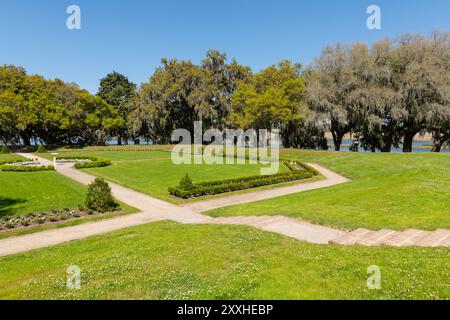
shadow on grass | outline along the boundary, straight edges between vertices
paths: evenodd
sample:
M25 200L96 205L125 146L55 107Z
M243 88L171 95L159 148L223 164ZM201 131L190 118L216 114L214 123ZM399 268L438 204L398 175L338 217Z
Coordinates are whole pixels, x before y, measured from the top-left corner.
M14 198L10 198L2 197L0 195L0 218L12 215L17 212L20 208L21 207L14 207L15 205L27 202L27 200L18 198L12 199Z

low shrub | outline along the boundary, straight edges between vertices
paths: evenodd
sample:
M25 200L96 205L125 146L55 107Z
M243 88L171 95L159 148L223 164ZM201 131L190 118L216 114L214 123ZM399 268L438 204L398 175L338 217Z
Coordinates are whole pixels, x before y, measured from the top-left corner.
M39 145L36 150L37 153L45 153L47 150L45 146L41 145Z
M8 165L0 165L0 171L4 171L21 172L27 172L46 171L53 171L55 170L53 165L43 166L28 166Z
M119 206L114 200L112 195L111 188L105 180L101 178L97 178L88 186L88 190L85 203L86 207L91 210L100 212L113 211Z
M193 184L188 175L185 176L181 181L178 187L169 188L169 193L174 196L185 199L190 198L223 193L269 185L305 179L307 179L319 174L315 169L301 162L283 159L279 160L289 169L289 172L276 174L267 176L262 175L222 180Z
M79 169L89 168L102 167L106 167L111 165L112 164L110 160L97 160L97 161L82 163L78 163L74 165L74 168Z
M95 157L87 157L67 156L61 156L63 157L58 157L57 160L89 160L92 162L80 163L76 163L73 168L80 169L88 168L103 167L109 166L113 163L109 160L103 159L99 159Z
M0 161L0 165L9 164L24 162L24 160L16 159L14 160L2 160Z
M9 150L8 146L4 145L6 146L2 146L0 150L0 154L7 154L11 153L10 148Z

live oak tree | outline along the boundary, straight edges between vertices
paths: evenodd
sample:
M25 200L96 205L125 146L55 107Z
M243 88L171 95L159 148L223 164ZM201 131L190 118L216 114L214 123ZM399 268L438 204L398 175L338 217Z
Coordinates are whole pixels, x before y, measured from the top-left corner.
M201 120L205 130L211 127L218 128L224 128L231 106L231 97L235 90L238 81L248 77L249 69L238 65L236 61L227 64L225 55L217 51L209 51L201 65L196 65L189 61L181 61L174 59L162 59L162 66L156 69L148 83L144 83L139 89L131 104L133 108L129 123L134 133L150 139L158 143L170 143L172 131L180 128L187 129L193 134L195 121Z
M136 85L128 80L126 76L114 71L115 72L110 73L100 80L100 86L97 95L114 108L118 113L123 121L124 126L118 129L118 144L121 145L123 140L126 144L129 138L129 133L125 124L127 124L130 112L131 112L130 101L135 94L136 89Z
M312 110L325 116L327 120L328 129L332 134L335 150L339 151L345 134L350 133L352 128L350 111L347 102L348 96L352 88L350 81L351 77L351 72L349 64L349 52L348 47L342 44L338 44L335 46L327 46L322 52L321 56L317 58L313 66L313 71L309 72L306 80L308 84L306 92L306 99Z

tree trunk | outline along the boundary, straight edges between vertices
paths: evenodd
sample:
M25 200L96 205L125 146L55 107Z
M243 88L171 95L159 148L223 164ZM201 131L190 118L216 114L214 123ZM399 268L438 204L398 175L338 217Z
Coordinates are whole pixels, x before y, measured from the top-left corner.
M441 141L434 140L433 143L432 152L437 152L437 153L441 151L441 146L442 146L440 142Z
M412 147L413 141L415 134L411 133L406 133L404 137L403 146L403 152L407 152L408 153L412 152Z
M335 147L335 151L340 151L341 146L343 137L346 134L344 133L332 131L333 142Z
M31 141L30 137L26 132L22 132L20 135L21 138L23 142L24 147L25 146L29 146L31 145Z
M382 140L383 145L381 147L381 152L391 152L393 140L392 135L388 135L390 136L385 136Z
M120 136L118 136L117 143L118 145L122 145L122 137Z

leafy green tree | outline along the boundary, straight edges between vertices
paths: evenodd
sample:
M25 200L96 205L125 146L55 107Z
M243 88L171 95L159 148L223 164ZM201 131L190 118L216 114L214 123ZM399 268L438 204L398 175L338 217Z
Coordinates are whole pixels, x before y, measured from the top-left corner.
M298 130L303 126L303 122L306 118L307 110L304 100L305 83L301 75L301 66L286 60L281 62L277 65L273 65L254 75L250 81L241 81L238 85L237 89L232 98L233 108L230 115L230 121L236 126L245 129L249 128L260 129L279 129L285 147L297 146L295 140Z
M101 97L104 101L116 109L124 124L127 124L130 112L131 112L130 101L136 93L136 85L128 80L128 78L121 74L114 71L115 72L110 73L100 80L100 86L97 95ZM126 126L124 126L118 130L118 144L121 145L123 140L127 143L129 137L129 133Z

